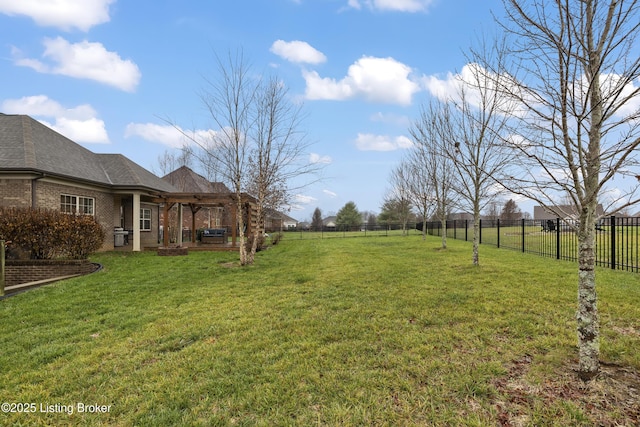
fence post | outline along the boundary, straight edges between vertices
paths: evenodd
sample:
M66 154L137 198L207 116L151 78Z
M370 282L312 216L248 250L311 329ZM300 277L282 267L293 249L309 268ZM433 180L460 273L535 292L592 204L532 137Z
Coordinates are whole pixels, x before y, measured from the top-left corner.
M498 217L497 222L497 248L500 248L500 220Z
M561 235L560 230L560 218L556 218L556 259L560 259L561 258L560 253L561 248L560 239Z
M482 244L482 219L481 219L477 222L479 222L479 244Z
M525 250L525 219L523 218L521 219L522 223L522 251L524 254Z
M4 240L0 240L0 296L4 296L5 292L5 242Z
M610 231L611 251L610 256L611 268L615 270L616 268L616 217L612 215L610 219L611 222Z

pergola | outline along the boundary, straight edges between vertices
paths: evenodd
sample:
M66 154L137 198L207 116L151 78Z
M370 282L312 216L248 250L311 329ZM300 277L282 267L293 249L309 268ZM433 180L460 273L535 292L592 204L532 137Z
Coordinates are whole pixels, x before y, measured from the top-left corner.
M196 224L196 213L204 207L221 207L230 208L231 214L231 227L232 245L236 246L238 230L237 229L237 217L238 213L236 196L232 193L167 193L157 195L152 201L163 205L162 217L164 226L168 229L169 219L169 211L173 206L178 205L178 223L182 229L182 208L187 205L192 213L192 223L191 230L195 232ZM245 209L247 218L246 223L246 235L250 234L253 227L257 227L257 218L255 214L255 198L246 193L242 193L242 205ZM169 232L163 232L163 247L169 247ZM182 244L182 233L178 232L178 245ZM192 243L196 242L196 233L192 231L191 236Z

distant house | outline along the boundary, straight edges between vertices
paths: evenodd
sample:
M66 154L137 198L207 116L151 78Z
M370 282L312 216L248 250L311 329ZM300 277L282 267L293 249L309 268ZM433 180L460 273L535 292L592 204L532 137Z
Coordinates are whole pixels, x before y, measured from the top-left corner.
M447 220L466 220L473 221L474 217L473 214L464 212L453 212L447 215Z
M304 222L299 222L297 226L298 229L306 231L310 230L311 226L311 223L306 221L302 221Z
M337 216L330 216L323 219L323 227L326 229L331 230L335 230L337 225L336 223L337 219Z
M296 229L298 225L298 221L295 219L285 214L281 213L283 229L285 230Z
M114 228L122 228L129 231L129 247L136 252L146 245L157 246L159 237L159 204L154 197L160 193L172 193L178 191L171 183L161 179L120 154L96 154L86 149L27 115L6 115L0 113L0 206L56 209L72 214L91 215L100 223L107 235L102 250L114 249Z
M288 230L297 228L298 224L297 220L281 212L271 209L267 209L265 216L265 231L270 232L284 230Z
M555 219L559 217L562 219L570 219L577 220L579 216L579 213L575 211L574 207L571 205L559 205L554 208L559 211L562 215L559 215L542 206L534 206L534 220L546 220ZM604 210L602 204L598 204L596 210L596 215L600 217L604 216Z

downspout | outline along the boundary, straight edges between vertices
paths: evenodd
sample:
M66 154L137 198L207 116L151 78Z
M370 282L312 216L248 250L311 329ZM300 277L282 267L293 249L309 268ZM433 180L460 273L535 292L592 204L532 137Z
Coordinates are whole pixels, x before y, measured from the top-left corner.
M33 178L32 177L31 184L31 208L36 210L37 206L36 207L37 202L36 192L37 184L36 186L37 181L46 177L46 174L42 173L39 177Z

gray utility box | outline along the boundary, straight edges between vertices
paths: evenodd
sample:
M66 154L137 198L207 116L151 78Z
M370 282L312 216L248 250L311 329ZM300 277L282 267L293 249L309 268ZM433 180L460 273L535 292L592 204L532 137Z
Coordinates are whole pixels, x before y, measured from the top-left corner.
M126 231L122 228L117 227L115 228L114 229L114 247L120 247L124 246L125 238L125 236L128 236L128 231Z

